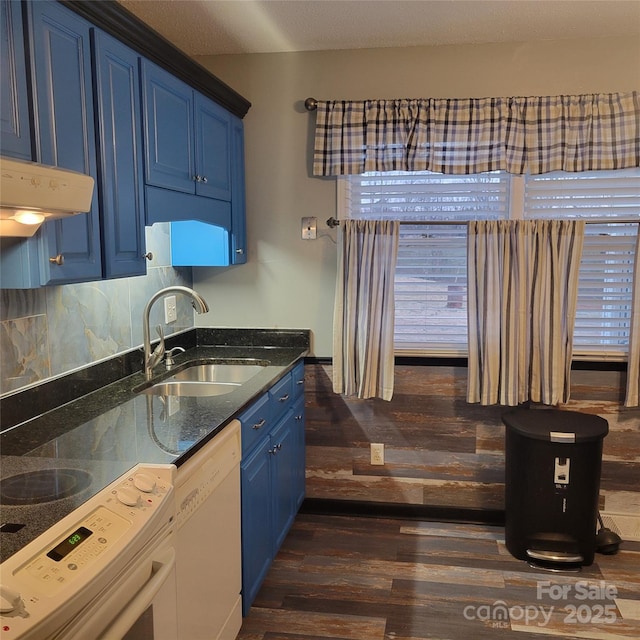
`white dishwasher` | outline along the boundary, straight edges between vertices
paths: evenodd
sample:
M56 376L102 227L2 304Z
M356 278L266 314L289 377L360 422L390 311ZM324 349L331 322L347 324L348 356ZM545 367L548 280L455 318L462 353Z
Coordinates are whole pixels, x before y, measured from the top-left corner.
M176 483L176 504L177 526L176 557L178 640L235 640L241 626L241 542L240 475L241 444L240 423L235 419L189 460L178 468Z

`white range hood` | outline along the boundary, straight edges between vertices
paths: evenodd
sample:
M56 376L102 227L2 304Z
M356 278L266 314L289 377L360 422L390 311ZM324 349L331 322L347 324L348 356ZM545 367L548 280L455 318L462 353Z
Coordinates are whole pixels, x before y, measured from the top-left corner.
M90 211L94 184L94 179L90 176L76 172L31 162L1 156L0 161L0 237L32 237L44 220L63 218L81 213Z

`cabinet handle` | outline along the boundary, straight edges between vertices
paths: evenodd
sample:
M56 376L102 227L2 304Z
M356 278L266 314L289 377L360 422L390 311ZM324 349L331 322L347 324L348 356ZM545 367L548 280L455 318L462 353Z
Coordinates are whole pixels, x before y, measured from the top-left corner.
M288 400L289 398L289 394L285 394L285 395L280 397L279 400L280 402L284 402Z
M257 430L261 429L265 424L266 423L265 419L261 419L260 421L252 426L252 429Z
M150 261L153 260L153 253L151 252L147 252L147 253L142 255L142 258Z
M304 383L304 378L301 379L296 381L296 384L299 385L303 385Z
M203 183L207 183L208 181L207 177L202 175L201 180Z
M54 257L50 257L49 260L50 263L53 264L60 266L64 264L64 257L62 254L58 254L58 255Z
M297 421L302 421L302 415L296 415L294 419Z
M237 248L235 252L240 255L244 254L244 250L241 248Z
M193 180L196 182L201 182L201 176L197 174L193 176Z
M282 448L282 443L278 443L277 445L274 445L274 447L268 450L268 453L272 455L276 455Z

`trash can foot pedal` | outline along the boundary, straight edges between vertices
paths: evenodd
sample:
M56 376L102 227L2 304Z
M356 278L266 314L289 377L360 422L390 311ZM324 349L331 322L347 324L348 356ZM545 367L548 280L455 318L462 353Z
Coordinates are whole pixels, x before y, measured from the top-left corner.
M558 551L527 549L526 554L530 559L528 563L532 568L540 569L552 572L580 572L582 563L584 559L582 555L575 553L569 553Z
M563 565L550 563L546 563L542 561L534 561L532 560L527 562L528 566L532 568L532 569L541 570L553 573L580 573L582 569L582 565L576 564L569 564Z
M526 553L529 558L546 562L569 563L579 563L583 562L584 558L582 555L574 553L570 553L555 551L538 550L532 549L527 549Z

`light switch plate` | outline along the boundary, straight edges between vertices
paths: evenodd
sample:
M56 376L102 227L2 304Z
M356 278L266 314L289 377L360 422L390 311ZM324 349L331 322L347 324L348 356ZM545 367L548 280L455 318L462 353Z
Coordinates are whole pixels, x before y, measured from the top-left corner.
M316 239L317 235L317 217L304 217L301 219L302 235L302 240L311 240Z

